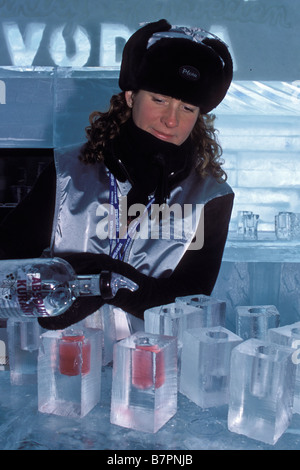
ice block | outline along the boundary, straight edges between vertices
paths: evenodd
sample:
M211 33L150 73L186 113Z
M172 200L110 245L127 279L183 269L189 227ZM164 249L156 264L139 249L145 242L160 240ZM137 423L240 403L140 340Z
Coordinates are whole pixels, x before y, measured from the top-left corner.
M231 361L231 370L229 391L230 395L228 417L228 426L229 430L269 444L274 445L289 426L292 416L296 367L292 360L292 351L281 346L252 338L237 346L232 352Z
M203 408L218 406L228 403L230 367L230 361L232 349L241 343L242 339L222 326L208 328L199 328L185 331L183 343L180 384L180 391L199 406Z
M269 328L275 328L279 327L280 321L280 315L277 309L274 305L259 305L255 306L238 306L235 308L236 324L236 333L245 340L252 338L255 338L263 340L267 338L267 332Z
M295 390L294 399L293 412L300 414L300 349L300 322L295 322L295 323L281 327L268 330L268 337L271 343L273 343L287 347L293 349L292 360L296 367L296 371Z
M226 305L226 301L216 299L210 296L202 295L193 295L181 297L177 297L175 300L176 303L188 305L196 307L202 309L200 313L202 320L201 327L221 326L225 326Z
M144 432L153 433L157 432L177 411L177 338L161 335L156 335L143 332L137 332L115 344L114 349L111 407L110 423Z
M7 322L8 348L9 352L10 374L10 380L13 385L20 385L38 382L37 381L37 371L38 351L40 343L40 339L41 329L36 318L24 318L20 319L14 318L9 318Z
M40 412L69 417L85 417L100 400L102 355L102 331L85 328L79 329L74 327L66 330L50 331L42 334L38 360L38 408Z

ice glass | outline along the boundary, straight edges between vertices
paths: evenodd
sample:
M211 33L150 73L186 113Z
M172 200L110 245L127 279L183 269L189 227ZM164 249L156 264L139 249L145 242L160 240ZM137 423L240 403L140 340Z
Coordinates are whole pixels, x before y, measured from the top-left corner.
M286 241L295 240L300 240L300 214L291 212L279 212L275 217L275 232L277 240L288 240Z
M161 335L157 335L144 332L137 332L115 344L114 349L113 372L110 423L144 432L155 433L177 412L177 338Z
M255 306L238 306L235 308L236 326L236 334L246 340L251 338L255 338L263 340L267 338L268 329L279 327L280 321L280 315L276 307L272 305L259 305Z
M251 338L233 349L231 357L231 368L229 392L228 426L229 430L269 444L274 445L289 426L292 416L295 381L295 365L292 360L292 353L290 349L253 338Z
M251 211L238 211L237 220L237 232L238 238L246 240L257 240L257 230L259 215L255 214Z
M84 417L100 400L102 353L102 334L100 330L71 328L66 330L50 331L42 334L38 360L38 408L40 412L69 417Z
M243 341L242 339L224 327L216 327L188 330L184 332L184 337L182 353L181 375L180 382L180 391L199 406L203 408L210 407L220 406L228 403L229 395L230 360L232 349Z
M20 385L33 383L37 383L37 370L38 352L40 344L40 339L41 329L36 318L24 318L20 319L14 318L7 319L7 327L8 345L10 369L10 380L13 385Z
M150 333L177 337L178 341L178 346L181 347L183 339L183 334L185 330L202 326L202 320L201 315L197 307L185 304L180 305L175 302L166 305L150 308L144 312L145 326L145 331Z
M292 239L292 213L290 212L279 212L275 217L275 230L276 238L280 240L288 240L288 241Z
M281 327L269 330L268 335L270 342L290 348L294 350L292 356L292 360L296 367L296 371L295 390L294 399L293 412L300 414L300 322L295 322L295 323Z
M174 301L180 305L188 305L194 307L198 307L200 310L199 314L201 319L201 327L221 326L225 326L226 305L225 301L216 299L210 296L202 294L198 295L194 295L178 297Z
M150 308L144 312L145 326L144 325L145 332L169 336L173 336L177 338L178 364L177 366L178 370L178 380L180 380L181 359L184 330L201 327L203 322L200 309L196 307L185 304L179 305L181 304L175 302L166 305Z

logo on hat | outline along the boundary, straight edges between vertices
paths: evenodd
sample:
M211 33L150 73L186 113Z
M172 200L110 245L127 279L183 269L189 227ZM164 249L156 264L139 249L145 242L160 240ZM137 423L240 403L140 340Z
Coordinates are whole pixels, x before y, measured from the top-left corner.
M192 81L196 81L200 79L200 73L195 67L188 65L184 65L186 66L181 66L179 70L179 75L183 78Z

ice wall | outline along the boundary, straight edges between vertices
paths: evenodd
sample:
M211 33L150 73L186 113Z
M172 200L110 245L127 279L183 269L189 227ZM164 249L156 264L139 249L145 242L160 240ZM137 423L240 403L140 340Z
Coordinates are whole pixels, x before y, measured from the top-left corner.
M232 233L236 231L237 211L251 211L259 216L258 225L259 239L268 238L266 232L274 232L274 217L280 211L299 212L300 182L300 112L299 108L300 100L300 91L298 82L291 83L281 82L251 82L246 81L233 83L228 96L216 111L217 116L216 125L220 132L219 138L224 151L223 155L228 176L228 181L234 189L236 195L231 228Z

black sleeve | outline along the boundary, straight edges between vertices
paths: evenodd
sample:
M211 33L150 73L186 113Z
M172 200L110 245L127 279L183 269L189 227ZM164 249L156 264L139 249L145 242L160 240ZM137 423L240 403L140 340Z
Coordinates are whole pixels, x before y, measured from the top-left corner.
M51 162L42 173L33 187L31 191L24 200L20 202L16 208L10 212L0 225L0 259L15 259L39 257L42 253L44 249L48 248L50 243L55 204L55 199L56 177L54 162Z

